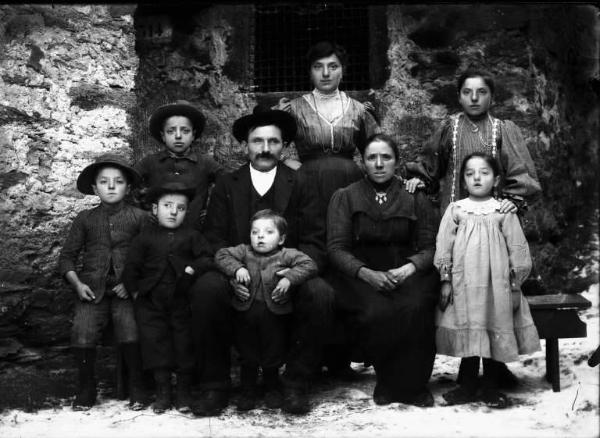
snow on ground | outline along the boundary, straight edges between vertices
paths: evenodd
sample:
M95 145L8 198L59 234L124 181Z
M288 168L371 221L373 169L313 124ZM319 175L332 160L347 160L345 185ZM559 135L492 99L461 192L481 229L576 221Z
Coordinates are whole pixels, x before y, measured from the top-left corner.
M599 367L589 368L586 360L599 345L598 283L581 295L593 302L592 308L581 313L581 319L587 322L588 338L560 340L561 393L554 393L544 378L545 362L543 350L508 366L519 377L521 384L517 390L506 391L513 405L504 410L493 410L479 403L460 406L444 406L442 393L454 387L453 380L457 372L459 359L437 356L430 386L437 404L432 408L419 408L396 403L385 407L376 406L370 397L375 383L372 368L364 370L365 379L357 383L347 384L339 382L318 384L313 391L314 410L306 417L296 417L283 414L278 410L257 409L249 413L239 414L232 405L220 417L196 418L173 411L157 416L149 409L139 412L130 411L124 401L105 400L88 412L74 412L68 407L28 413L16 410L8 411L0 416L0 438L71 437L225 437L462 437L598 437L600 433L599 418ZM362 365L354 364L359 371Z

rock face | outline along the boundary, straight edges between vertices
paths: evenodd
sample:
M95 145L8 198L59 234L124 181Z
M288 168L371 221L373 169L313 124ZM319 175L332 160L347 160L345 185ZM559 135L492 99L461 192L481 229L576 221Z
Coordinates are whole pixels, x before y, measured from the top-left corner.
M68 343L73 294L56 274L56 261L71 221L78 212L95 204L93 197L80 195L75 186L76 175L99 153L113 151L132 156L130 114L136 103L134 90L138 61L136 54L132 7L78 6L57 5L11 6L0 6L0 145L0 200L2 204L0 254L0 362L34 360L49 346Z
M0 367L44 357L49 348L68 344L73 294L55 272L56 260L72 219L78 212L95 204L95 198L78 193L74 184L79 171L101 152L118 152L136 160L161 148L148 134L146 125L149 114L158 105L183 97L199 106L208 118L206 128L196 147L232 169L245 161L242 147L229 135L233 120L251 111L257 102L275 102L281 95L252 92L253 5L187 5L176 12L161 6L0 5L0 201L2 205L0 255ZM597 250L589 244L597 215L599 66L598 8L592 6L548 5L491 6L477 5L386 5L389 75L383 86L361 94L373 102L384 130L397 138L403 159L413 159L420 146L445 116L458 111L454 81L458 71L472 65L486 67L496 75L498 83L493 114L519 124L535 163L545 193L526 215L526 227L541 284L550 291L579 292L589 281L597 281L597 270L585 270L581 262Z

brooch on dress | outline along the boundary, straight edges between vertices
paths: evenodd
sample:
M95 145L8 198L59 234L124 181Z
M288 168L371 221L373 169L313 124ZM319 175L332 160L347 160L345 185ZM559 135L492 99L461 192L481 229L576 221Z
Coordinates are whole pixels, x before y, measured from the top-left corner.
M376 192L375 195L375 201L379 203L381 205L386 202L387 202L387 193L385 192Z

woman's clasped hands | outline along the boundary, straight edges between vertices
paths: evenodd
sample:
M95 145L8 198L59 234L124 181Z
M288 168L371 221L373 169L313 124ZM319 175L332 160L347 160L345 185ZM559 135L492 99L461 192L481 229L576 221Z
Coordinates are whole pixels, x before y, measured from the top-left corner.
M413 263L409 263L402 266L384 271L378 271L362 266L358 272L358 278L364 281L379 291L392 291L399 287L407 278L416 272L416 268Z

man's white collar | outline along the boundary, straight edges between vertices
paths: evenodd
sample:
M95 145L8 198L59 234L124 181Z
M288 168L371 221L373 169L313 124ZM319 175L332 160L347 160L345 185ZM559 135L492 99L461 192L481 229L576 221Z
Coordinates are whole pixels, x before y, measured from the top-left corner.
M262 196L270 189L273 184L276 174L277 170L277 166L270 170L265 172L259 171L253 168L250 163L250 174L252 183L255 189L260 196Z

